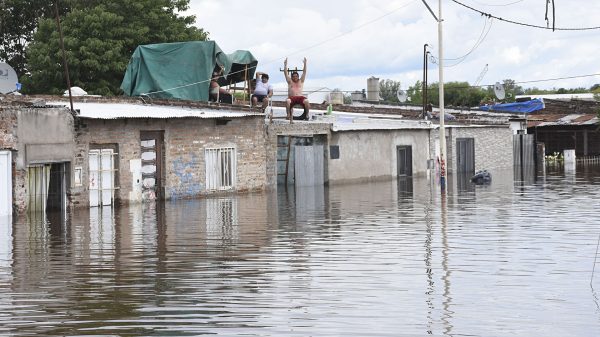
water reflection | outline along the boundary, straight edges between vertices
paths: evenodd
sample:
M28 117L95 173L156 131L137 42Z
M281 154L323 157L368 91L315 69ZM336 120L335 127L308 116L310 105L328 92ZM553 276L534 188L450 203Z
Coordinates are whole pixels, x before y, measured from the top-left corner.
M492 184L485 186L469 185L465 177L457 176L445 195L426 178L315 188L290 189L278 192L147 204L118 208L104 207L77 211L67 219L33 216L0 222L0 335L61 335L178 336L212 334L227 336L341 336L408 335L543 336L591 336L600 334L600 313L594 288L600 287L600 277L588 288L598 232L597 204L600 180L578 170L573 177L561 171L542 179L516 181L512 172L494 172ZM555 317L563 318L559 326Z

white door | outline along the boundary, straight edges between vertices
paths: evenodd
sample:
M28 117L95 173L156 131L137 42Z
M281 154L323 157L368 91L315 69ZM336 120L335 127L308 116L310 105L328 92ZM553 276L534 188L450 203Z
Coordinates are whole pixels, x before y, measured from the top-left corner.
M111 205L114 191L114 151L111 149L104 149L100 150L90 150L89 155L89 193L90 207L103 206Z
M12 182L11 151L0 151L0 216L11 215L12 213Z
M99 195L100 191L100 186L99 181L100 177L99 173L100 169L100 154L98 150L91 150L89 154L89 175L88 173L89 181L89 195L90 207L94 207L100 205L100 199Z
M113 174L114 170L113 159L113 150L101 150L101 187L102 205L106 206L112 204L112 200L114 187L114 178Z

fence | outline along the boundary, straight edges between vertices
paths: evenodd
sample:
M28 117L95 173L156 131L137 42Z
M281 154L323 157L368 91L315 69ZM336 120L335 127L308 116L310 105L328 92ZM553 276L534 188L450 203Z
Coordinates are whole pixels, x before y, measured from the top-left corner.
M597 156L580 156L576 157L576 160L577 164L591 165L595 165L600 164L600 156L596 155Z

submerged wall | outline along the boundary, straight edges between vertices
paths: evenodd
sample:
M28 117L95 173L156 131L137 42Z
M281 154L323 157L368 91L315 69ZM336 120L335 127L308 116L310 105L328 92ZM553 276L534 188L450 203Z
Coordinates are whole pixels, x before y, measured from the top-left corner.
M412 150L412 170L413 176L425 175L427 171L427 159L429 159L429 129L400 129L396 130L358 130L338 132L332 132L330 146L339 146L339 159L329 159L328 163L329 169L329 182L340 182L356 180L373 180L390 179L396 177L398 173L397 166L397 146L410 146Z
M73 124L73 117L69 110L63 107L44 106L40 107L33 107L31 103L17 102L0 106L0 149L11 150L13 154L12 158L13 162L12 182L13 188L13 207L16 212L22 212L26 210L27 204L27 169L30 165L65 162L69 163L73 158L74 141Z
M265 135L262 115L258 115L219 121L206 118L180 118L162 119L140 118L118 119L81 119L77 129L77 142L76 159L73 166L82 168L82 181L87 182L89 169L88 154L91 148L113 148L117 150L118 168L117 182L119 189L115 191L115 198L123 203L136 202L141 200L141 192L139 178L136 174L141 161L140 132L151 131L162 131L164 135L163 181L163 190L165 199L192 198L211 193L206 187L205 148L235 147L237 164L235 188L231 192L241 192L266 189L268 187L266 169ZM89 192L86 182L81 186L73 188L73 193L77 195L78 202L85 205L89 203Z

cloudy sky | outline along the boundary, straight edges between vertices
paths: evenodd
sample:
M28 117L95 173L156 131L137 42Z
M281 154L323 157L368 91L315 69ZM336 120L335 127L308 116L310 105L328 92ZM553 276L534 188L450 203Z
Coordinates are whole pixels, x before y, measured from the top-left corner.
M350 91L366 88L367 78L372 76L400 81L404 90L422 78L424 44L429 43L431 52L437 59L439 48L437 23L421 0L346 0L342 1L310 0L191 0L189 14L196 15L197 25L210 33L210 37L228 54L238 49L250 50L259 61L258 70L271 74L271 82L277 86L284 86L283 74L279 70L287 56L290 67L301 66L303 56L308 58L306 86L312 88L326 87ZM488 69L480 82L481 86L506 79L513 79L524 87L555 88L588 87L600 81L600 29L556 31L533 28L489 18L449 0L442 0L443 29L444 81L466 81L473 85L488 64ZM545 0L456 0L471 7L496 17L537 26L547 26ZM583 28L600 26L600 1L584 0L555 0L555 28ZM438 64L429 63L429 82L438 81ZM438 0L427 0L433 11L438 15ZM599 75L566 79L556 79L593 74ZM548 15L552 27L552 7Z

